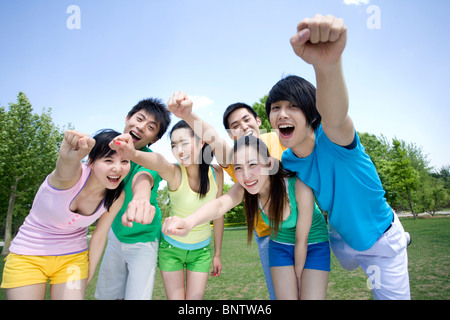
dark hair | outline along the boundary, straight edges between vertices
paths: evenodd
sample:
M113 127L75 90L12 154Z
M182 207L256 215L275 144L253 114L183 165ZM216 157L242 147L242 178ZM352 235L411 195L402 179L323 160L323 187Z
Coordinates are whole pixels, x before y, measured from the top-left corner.
M269 175L270 187L269 197L268 201L270 201L269 208L269 212L266 213L270 221L271 233L272 231L276 237L279 226L283 219L284 206L288 203L288 196L284 179L295 175L291 172L284 169L280 161L276 160L274 161L278 161L277 166L278 170L273 172ZM246 216L248 233L247 238L249 244L251 242L255 223L255 216L257 223L259 216L259 196L251 194L245 190L244 197L244 211ZM233 149L236 153L242 146L250 146L255 148L261 158L268 160L270 156L268 148L264 142L258 138L251 135L239 138L235 143Z
M209 168L213 158L213 154L212 149L206 142L203 146L198 159L199 166L200 184L200 189L196 192L199 194L199 198L201 199L206 196L209 186L209 176L208 178ZM178 129L189 129L193 137L200 140L200 138L196 135L192 129L184 120L180 120L179 122L174 125L170 132L170 138L173 132Z
M238 109L243 108L247 109L256 119L257 115L257 114L254 109L250 106L244 103L238 102L239 103L230 104L232 105L228 106L224 113L223 118L223 124L225 129L230 129L228 121L228 119L231 113Z
M307 122L312 128L314 130L320 125L321 117L316 107L316 89L310 82L300 77L291 75L284 78L275 84L270 91L265 105L266 113L269 119L270 119L271 104L280 101L285 100L294 104L300 108L304 114Z
M159 122L159 131L157 135L158 139L162 137L167 130L169 126L171 121L170 117L170 113L167 109L166 105L162 101L161 99L155 98L148 98L140 101L129 111L127 117L130 118L137 112L143 110L155 117L155 120Z
M104 129L98 131L93 137L96 142L89 154L88 160L89 164L93 163L97 160L101 158L109 157L115 154L117 152L109 148L109 143L117 136L121 134L115 130L109 129ZM108 211L112 205L119 197L124 188L124 184L123 179L119 185L116 189L107 189L104 200L104 206Z

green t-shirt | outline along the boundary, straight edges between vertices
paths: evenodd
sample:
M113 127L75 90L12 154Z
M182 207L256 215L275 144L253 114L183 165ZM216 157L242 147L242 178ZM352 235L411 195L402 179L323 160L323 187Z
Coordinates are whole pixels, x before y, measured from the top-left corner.
M291 213L286 220L280 223L278 232L276 238L272 232L271 239L278 242L291 244L295 244L295 237L298 213L297 203L295 195L295 185L296 177L291 177L286 184L288 188L288 192L290 203ZM314 208L312 221L308 238L308 244L315 243L326 242L329 240L328 233L328 229L323 215L316 203L314 203ZM266 224L271 225L267 216L261 209L261 215Z
M124 179L124 183L125 199L122 207L116 216L112 224L112 229L115 235L121 242L126 243L151 242L160 240L161 230L161 212L157 202L157 192L161 178L157 172L138 165L132 161L130 164L130 171ZM145 225L133 222L133 227L129 228L122 224L122 215L126 212L129 202L133 199L132 182L135 175L143 171L149 172L153 176L154 184L151 193L150 202L155 208L155 215L151 224ZM149 148L145 147L140 151L147 152L152 152Z

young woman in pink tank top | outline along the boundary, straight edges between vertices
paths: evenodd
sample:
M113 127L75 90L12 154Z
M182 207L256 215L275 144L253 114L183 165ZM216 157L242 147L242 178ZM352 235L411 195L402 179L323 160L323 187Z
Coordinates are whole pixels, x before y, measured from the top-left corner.
M5 290L8 299L44 299L47 281L50 280L52 299L84 299L86 286L92 278L104 248L108 231L115 216L121 207L124 197L122 181L130 170L130 161L120 156L108 146L111 140L120 134L112 130L103 130L93 137L71 130L66 130L54 171L46 178L36 195L30 212L13 241L4 268L2 286ZM136 217L134 212L127 212L123 218L124 224L133 221L145 223L145 217L152 213L147 211L143 216ZM87 235L88 227L98 219L99 220L90 242L89 253ZM87 164L81 161L89 154Z

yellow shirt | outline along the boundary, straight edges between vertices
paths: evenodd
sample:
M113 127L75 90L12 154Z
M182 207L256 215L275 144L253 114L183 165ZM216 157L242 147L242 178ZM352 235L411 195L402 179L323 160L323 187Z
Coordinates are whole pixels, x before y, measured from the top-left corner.
M181 218L185 218L194 212L203 205L216 198L218 190L213 171L214 169L211 165L208 173L209 183L209 190L205 196L201 199L199 198L199 194L191 189L189 185L187 173L184 166L180 165L182 176L181 183L177 190L168 192L170 199L170 216L176 216ZM207 240L211 235L210 223L206 222L193 228L186 237L180 237L172 235L169 237L178 242L188 244L195 244Z
M274 132L268 132L270 133L261 134L259 138L267 145L270 155L275 158L281 161L281 157L284 150L287 150L281 144L279 140L278 135ZM258 236L261 237L269 235L270 231L270 227L264 222L260 215L255 222L255 230ZM237 181L233 165L229 165L227 168L223 168L229 175L235 183Z

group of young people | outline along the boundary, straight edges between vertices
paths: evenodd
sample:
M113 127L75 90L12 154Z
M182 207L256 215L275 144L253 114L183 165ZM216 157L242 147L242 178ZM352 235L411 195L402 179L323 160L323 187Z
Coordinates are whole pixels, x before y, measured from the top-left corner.
M2 284L8 299L43 299L49 278L52 299L82 299L108 241L100 267L95 296L99 299L151 299L156 269L160 269L168 299L202 299L212 264L211 276L221 275L221 248L225 213L243 201L248 229L248 241L256 240L270 299L325 299L330 268L330 247L343 267L350 270L361 266L370 278L374 265L379 273L373 286L374 299L410 299L406 236L400 222L384 198L384 191L374 166L361 144L348 112L348 96L342 69L342 55L347 39L347 31L343 21L334 17L318 15L301 21L291 41L295 54L315 68L317 88L299 76L289 76L277 82L268 94L266 112L274 132L261 134L259 128L261 123L252 107L242 103L231 104L223 115L224 125L234 143L232 148L213 128L192 111L192 102L183 91L175 93L165 106L159 99L143 99L128 113L123 134L105 129L93 137L74 131L66 131L55 168L40 187L29 214L13 241L4 268ZM182 119L172 127L169 135L176 164L170 163L160 154L147 148L165 134L170 124L170 112ZM167 181L170 201L170 217L163 222L156 198L161 179ZM236 183L223 195L223 169ZM87 227L98 219L97 225L88 246ZM214 228L214 254L211 253L211 220ZM324 218L322 211L328 211L328 222ZM219 165L210 164L214 155ZM87 163L80 161L88 156Z

